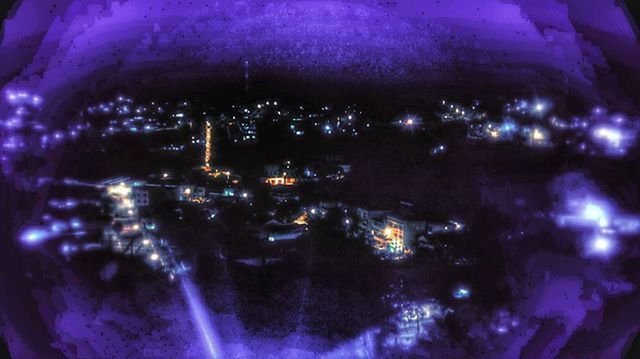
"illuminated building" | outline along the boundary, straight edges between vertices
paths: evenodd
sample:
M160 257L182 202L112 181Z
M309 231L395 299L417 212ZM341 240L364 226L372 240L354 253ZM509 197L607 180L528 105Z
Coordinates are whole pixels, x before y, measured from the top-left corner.
M523 129L524 132L527 136L527 143L529 146L540 147L547 147L551 145L550 134L548 130L542 127L538 126L532 126L531 128L527 128Z
M307 212L303 212L300 216L293 221L294 224L303 225L307 225L308 223L308 216Z
M602 151L606 155L616 157L625 155L630 147L634 144L636 136L636 130L621 125L618 122L614 125L603 124L595 126L590 132L590 138Z
M297 184L298 180L296 174L296 169L292 167L290 161L286 161L281 165L265 165L265 177L262 178L262 181L272 186L292 186Z
M297 180L294 178L284 176L282 177L273 177L265 179L265 183L266 183L272 186L279 186L283 185L284 186L288 186L295 185Z
M382 218L389 211L381 210L371 210L366 208L360 207L356 207L356 214L359 219L359 229L363 232L370 232L372 229L380 231L384 231L384 223L379 224L376 229L371 227L375 227L375 218Z
M134 202L135 206L139 207L148 206L150 202L149 199L149 191L145 189L141 188L133 188L133 194Z
M205 188L201 187L185 186L179 186L176 191L177 197L179 201L189 201L193 202L200 203L204 202L206 193Z
M415 244L418 237L427 231L427 221L415 219L411 214L404 210L399 213L384 211L371 211L361 208L357 208L356 213L360 220L359 229L363 230L372 245L377 249L393 256L400 257L412 253Z
M421 127L423 122L421 118L415 115L411 114L403 117L397 120L396 122L399 127L406 130L410 130L417 129Z

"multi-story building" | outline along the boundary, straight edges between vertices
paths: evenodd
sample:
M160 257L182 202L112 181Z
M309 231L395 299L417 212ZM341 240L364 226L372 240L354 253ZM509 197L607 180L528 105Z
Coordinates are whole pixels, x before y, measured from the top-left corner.
M411 214L405 211L395 212L357 208L356 212L360 220L359 227L365 234L365 236L371 245L380 250L394 256L403 256L413 252L418 237L427 231L427 222L416 218Z
M378 226L374 226L380 228L370 228L376 224L382 218L385 214L390 212L385 210L373 210L362 207L356 207L356 214L359 220L358 226L361 232L370 235L374 234L370 231L373 229L377 229L384 230L384 222L382 227ZM378 220L376 223L376 218Z
M132 188L135 206L139 207L148 206L150 202L149 197L149 192L147 189L139 187Z

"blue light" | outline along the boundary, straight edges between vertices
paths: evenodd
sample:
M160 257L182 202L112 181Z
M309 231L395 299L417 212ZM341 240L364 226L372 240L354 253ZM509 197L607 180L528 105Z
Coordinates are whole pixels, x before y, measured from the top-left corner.
M594 203L587 203L584 209L582 214L585 220L595 222L601 227L607 227L609 224L609 217L607 212L600 206Z
M469 289L466 287L463 286L456 288L453 293L454 298L459 299L465 299L469 298L471 293Z
M51 238L51 233L46 229L42 227L31 227L23 231L20 235L20 241L24 244L28 246L36 246Z
M54 221L50 226L51 231L55 233L60 233L67 230L68 228L67 224L61 221Z
M189 279L182 277L181 282L182 290L190 309L192 320L195 325L201 339L206 350L207 356L212 359L223 358L218 337L210 322L206 309L202 302L199 292Z
M80 220L76 218L72 219L71 218L70 224L71 228L76 229L78 229L82 227L82 224Z
M607 258L614 254L616 250L617 245L615 239L612 237L597 234L586 242L586 250L585 255L589 257L598 257Z

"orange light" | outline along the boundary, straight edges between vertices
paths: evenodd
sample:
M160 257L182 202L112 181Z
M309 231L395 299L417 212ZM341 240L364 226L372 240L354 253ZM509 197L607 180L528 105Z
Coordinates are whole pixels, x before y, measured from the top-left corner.
M204 166L206 171L210 170L209 169L209 163L211 159L211 150L212 132L212 128L211 123L207 121L206 123L205 132L205 151Z
M532 137L534 141L543 141L545 140L545 136L543 132L540 130L536 128L537 129L534 129Z
M272 186L276 186L281 185L290 186L295 184L296 183L296 179L295 178L285 177L274 177L270 178L267 178L264 182Z
M306 225L307 223L307 213L305 212L295 220L292 222L299 225Z

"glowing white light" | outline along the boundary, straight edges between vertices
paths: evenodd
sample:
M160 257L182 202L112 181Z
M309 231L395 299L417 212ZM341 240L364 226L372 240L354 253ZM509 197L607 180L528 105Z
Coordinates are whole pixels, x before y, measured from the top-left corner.
M609 256L614 253L615 247L615 242L613 238L601 235L595 235L587 244L586 255L591 256L597 256L604 257Z
M47 230L41 227L33 227L25 230L20 234L20 239L22 243L28 246L35 246L51 238L51 233Z
M70 226L74 229L78 229L82 227L82 224L80 220L76 218L75 218L70 221Z
M453 293L454 298L459 299L464 299L469 298L470 294L471 294L469 289L463 286L459 286L461 287L456 288Z
M589 221L597 222L598 226L605 227L609 225L609 219L607 214L605 210L601 207L593 203L588 203L585 207L582 214L585 219Z
M592 245L593 249L597 251L598 252L606 252L612 247L611 242L609 239L602 237L598 237L593 241Z
M604 127L600 127L596 129L595 129L593 133L596 138L599 138L604 139L612 143L619 143L622 139L622 134L620 130L612 128Z
M154 261L160 260L158 259L160 258L159 255L157 253L154 253L150 255L150 259Z

